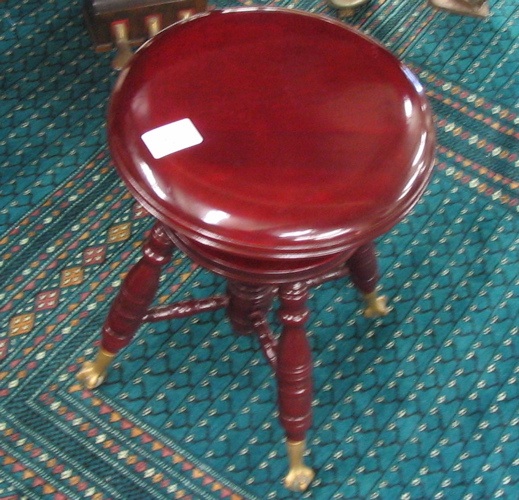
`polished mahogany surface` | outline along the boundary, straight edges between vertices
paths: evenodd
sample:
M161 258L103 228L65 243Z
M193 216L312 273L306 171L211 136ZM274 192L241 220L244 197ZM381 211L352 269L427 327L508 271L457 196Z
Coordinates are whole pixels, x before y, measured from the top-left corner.
M116 84L109 111L109 136L112 155L119 172L137 199L157 218L187 238L236 255L270 258L313 258L351 250L385 232L410 210L425 188L433 165L434 136L431 116L421 85L412 73L382 46L337 22L322 17L288 10L255 8L217 11L197 16L166 29L139 50Z

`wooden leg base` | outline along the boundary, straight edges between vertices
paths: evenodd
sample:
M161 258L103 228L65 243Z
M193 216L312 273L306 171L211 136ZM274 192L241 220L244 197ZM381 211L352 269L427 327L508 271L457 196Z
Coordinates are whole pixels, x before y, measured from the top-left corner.
M328 0L328 3L333 7L337 9L340 17L343 18L347 18L352 16L356 13L358 8L368 3L371 0Z
M341 9L338 9L338 13L340 18L343 19L349 18L354 16L356 12L356 9L352 8L345 8Z

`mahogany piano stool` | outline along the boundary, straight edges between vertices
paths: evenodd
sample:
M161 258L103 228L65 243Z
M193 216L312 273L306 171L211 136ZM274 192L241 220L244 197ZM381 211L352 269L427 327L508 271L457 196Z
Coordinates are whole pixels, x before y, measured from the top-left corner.
M131 193L156 219L140 261L130 270L103 326L101 347L95 360L86 362L77 376L87 388L95 388L104 380L109 364L143 323L181 317L223 307L236 334L257 334L261 347L276 374L280 421L285 431L289 468L284 484L291 490L304 491L315 475L304 463L305 436L311 424L312 362L305 327L309 314L306 303L309 287L348 275L367 301L366 315L372 317L388 313L384 297L377 296L378 273L373 240L388 231L410 211L425 190L433 169L435 140L431 113L422 86L410 70L377 42L336 21L318 15L276 8L238 8L202 13L165 29L142 47L121 74L112 94L108 115L109 146L115 166ZM152 307L162 269L177 247L196 263L228 279L226 293L204 299L178 302L170 306ZM275 335L266 318L275 296L279 299L280 335Z

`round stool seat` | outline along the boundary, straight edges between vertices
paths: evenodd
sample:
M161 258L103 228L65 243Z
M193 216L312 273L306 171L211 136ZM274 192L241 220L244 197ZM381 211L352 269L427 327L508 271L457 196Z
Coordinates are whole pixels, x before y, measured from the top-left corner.
M165 29L138 51L118 81L112 97L109 113L110 148L117 169L136 198L147 210L177 234L186 247L196 247L211 260L223 255L269 261L294 259L304 266L304 258L314 267L371 240L388 230L412 208L425 188L432 169L434 144L432 118L421 85L408 69L379 44L342 24L318 16L289 10L253 8L216 11L199 15Z

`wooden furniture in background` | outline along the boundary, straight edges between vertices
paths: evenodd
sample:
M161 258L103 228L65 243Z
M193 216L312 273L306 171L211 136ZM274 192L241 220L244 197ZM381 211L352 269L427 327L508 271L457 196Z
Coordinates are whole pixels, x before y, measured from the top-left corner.
M115 47L118 51L112 65L115 69L120 69L126 65L132 56L131 48L139 46L162 29L178 21L206 10L207 0L85 0L83 8L85 21L96 51L107 51Z

